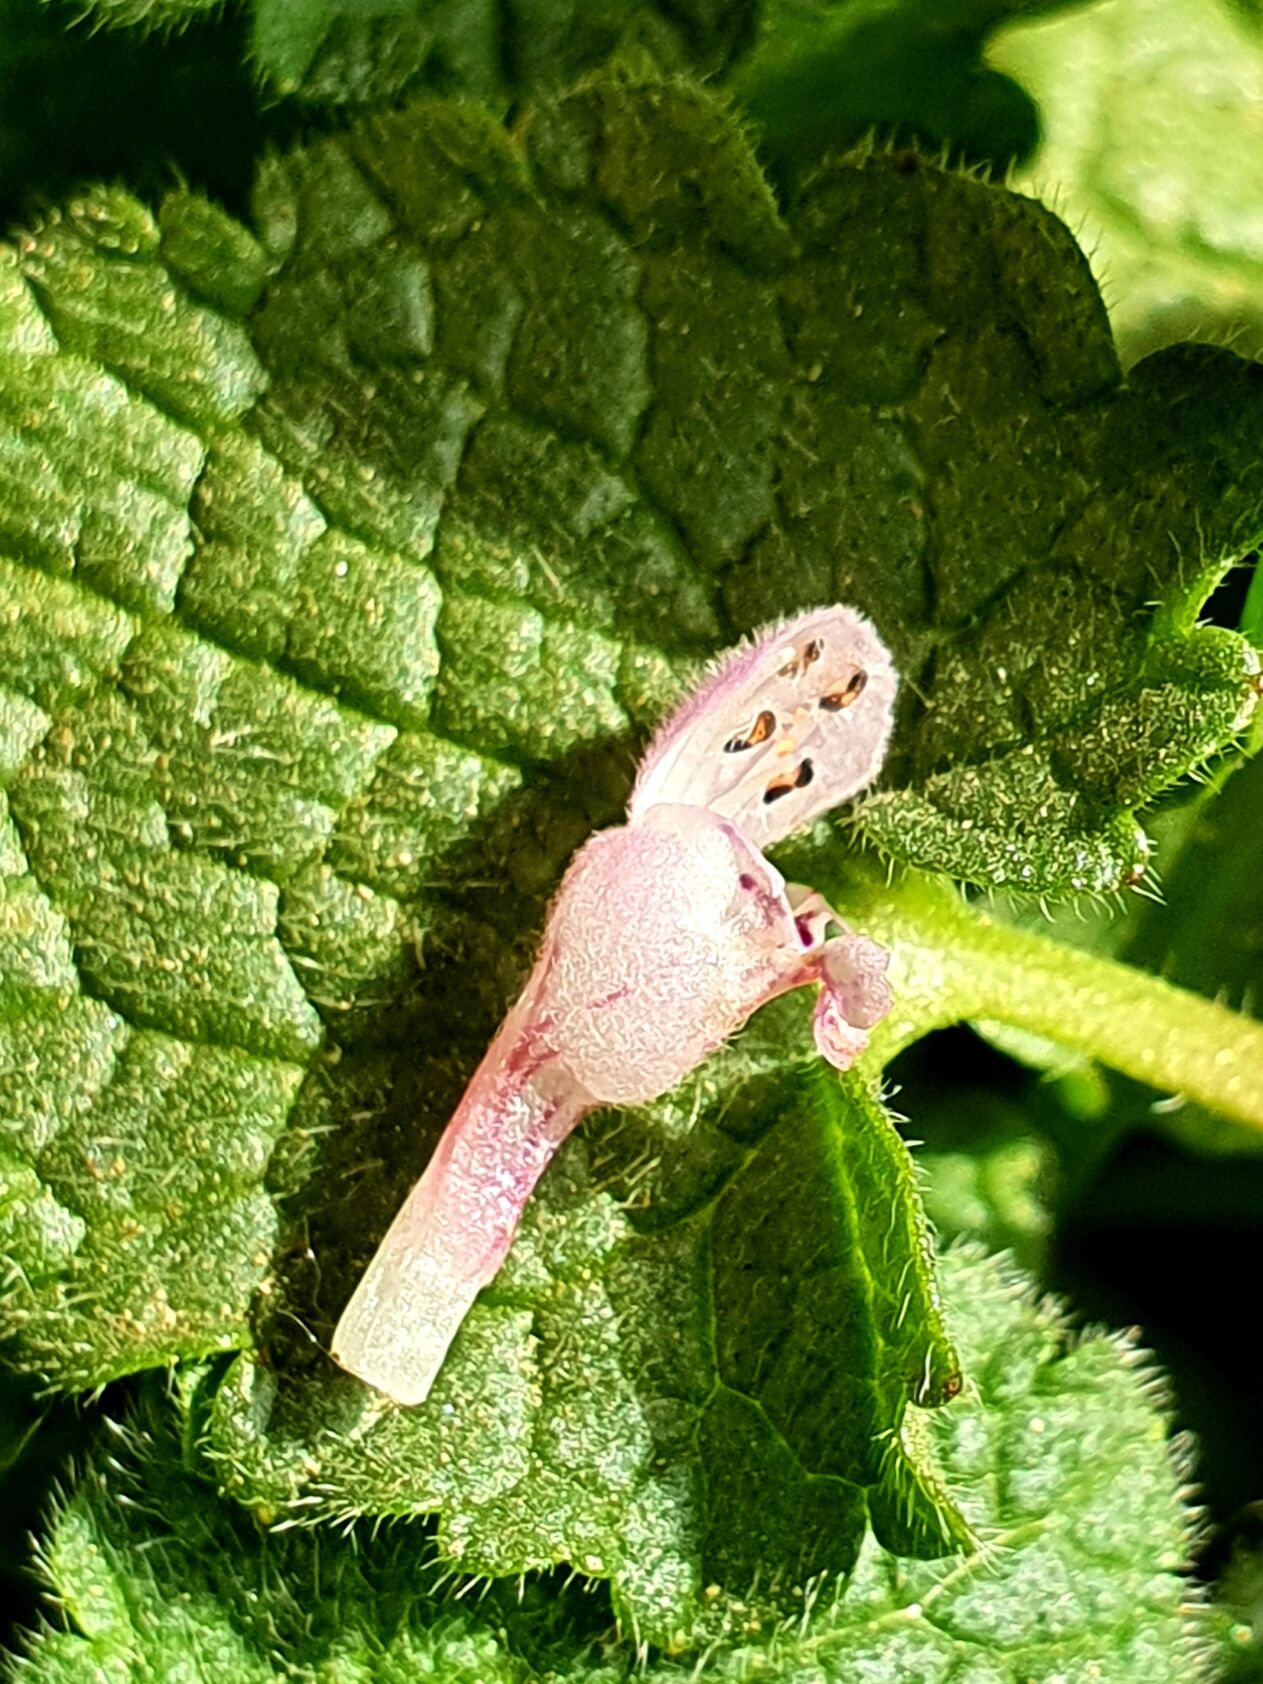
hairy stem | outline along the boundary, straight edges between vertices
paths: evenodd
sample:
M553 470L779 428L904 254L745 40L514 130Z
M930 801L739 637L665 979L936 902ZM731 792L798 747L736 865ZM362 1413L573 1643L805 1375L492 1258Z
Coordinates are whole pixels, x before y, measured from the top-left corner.
M860 929L892 949L890 979L896 1005L873 1033L864 1066L877 1072L903 1048L931 1030L969 1019L989 1019L1039 1034L1158 1089L1182 1095L1263 1133L1263 1025L1131 966L1070 947L1052 937L1014 927L968 904L943 881L907 872L888 884L871 881L850 886L841 900Z

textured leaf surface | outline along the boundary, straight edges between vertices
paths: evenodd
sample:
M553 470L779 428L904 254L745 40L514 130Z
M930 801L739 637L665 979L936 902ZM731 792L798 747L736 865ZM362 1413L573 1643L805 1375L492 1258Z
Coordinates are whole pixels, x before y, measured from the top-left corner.
M209 1401L208 1443L225 1483L266 1518L442 1511L441 1552L467 1571L500 1576L565 1561L614 1581L616 1601L634 1632L657 1642L682 1643L702 1608L721 1623L751 1606L782 1611L812 1576L850 1569L869 1520L889 1548L916 1554L949 1551L968 1535L922 1455L905 1404L941 1405L960 1389L959 1363L941 1329L905 1152L889 1123L858 1086L842 1101L830 1079L788 1081L750 1073L743 1071L734 1055L674 1101L656 1130L615 1122L570 1144L535 1200L506 1268L467 1322L424 1410L390 1408L293 1338L293 1325L323 1325L339 1306L321 1295L339 1259L329 1231L353 1234L350 1209L367 1189L342 1177L343 1203L331 1211L327 1187L308 1236L321 1265L307 1301L290 1299L273 1322L265 1361L242 1357ZM360 1089L361 1123L375 1100Z
M723 69L752 36L761 0L651 0L508 0L269 0L253 0L253 50L260 71L279 92L319 103L377 106L424 88L465 92L502 109L515 99L561 88L627 46L648 49L664 67L712 74Z
M949 1480L962 1491L986 1547L948 1563L906 1563L868 1547L846 1598L815 1598L789 1622L761 1624L754 1610L732 1646L710 1651L705 1676L896 1684L1026 1684L1033 1679L1109 1679L1111 1684L1188 1684L1198 1676L1203 1622L1185 1607L1187 1526L1154 1383L1128 1344L1098 1334L1072 1341L1059 1314L998 1261L956 1252L942 1261L946 1300L974 1381L957 1405L932 1417L932 1447ZM144 1684L188 1671L253 1681L281 1677L380 1680L431 1675L457 1681L588 1679L597 1684L639 1675L660 1684L697 1676L693 1661L652 1660L644 1671L603 1643L597 1599L556 1585L492 1586L486 1598L451 1601L429 1593L413 1536L262 1536L237 1509L178 1468L171 1444L140 1438L123 1456L94 1462L55 1524L46 1552L47 1575L70 1624L40 1639L19 1675L36 1684L118 1677Z
M475 107L431 101L273 162L260 185L254 234L181 192L156 217L118 192L85 194L35 228L0 267L0 615L4 897L0 904L0 1052L7 1088L0 1208L20 1360L81 1387L139 1367L251 1345L205 1405L223 1477L266 1514L444 1509L443 1549L481 1572L563 1559L616 1580L620 1608L647 1634L674 1636L713 1581L721 1616L755 1573L769 1598L854 1555L866 1514L892 1547L933 1551L952 1541L953 1519L919 1457L893 1440L909 1397L940 1402L955 1372L925 1282L901 1149L881 1114L852 1092L845 1130L786 1081L786 1048L807 1045L793 1006L646 1122L593 1128L561 1161L506 1274L471 1322L434 1407L402 1419L330 1373L320 1343L519 981L545 900L573 847L625 797L638 737L705 653L780 612L839 597L871 612L909 675L897 765L860 820L892 852L983 880L1057 890L1118 884L1136 862L1133 807L1225 740L1248 706L1250 657L1240 639L1191 628L1204 594L1258 528L1258 374L1224 353L1182 351L1150 363L1122 390L1099 304L1066 231L1034 204L896 156L830 165L783 212L728 115L688 89L608 79L538 112L517 141ZM736 1470L743 1516L758 1489L761 1532L723 1524Z
M1246 142L1263 96L1263 50L1255 8L1208 0L1115 0L1068 10L1065 15L1011 24L993 39L987 58L1033 93L1043 113L1044 140L1017 179L1056 203L1087 244L1107 288L1115 331L1125 363L1184 336L1227 338L1243 353L1257 356L1263 345L1263 166L1258 148Z

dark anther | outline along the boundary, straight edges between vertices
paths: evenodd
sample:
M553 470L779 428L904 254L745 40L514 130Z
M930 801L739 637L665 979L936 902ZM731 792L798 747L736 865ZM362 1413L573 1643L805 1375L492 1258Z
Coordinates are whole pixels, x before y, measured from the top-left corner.
M812 782L814 775L814 766L812 760L804 758L799 764L791 777L778 779L769 784L765 789L762 799L764 804L770 804L790 793L797 788L804 788Z
M824 647L823 641L819 639L812 639L798 652L778 670L778 676L785 678L797 678L807 668L818 660L823 653Z
M758 887L756 878L748 873L741 873L738 880L740 889L745 892L749 893L754 891Z
M737 735L729 739L724 745L724 752L729 753L741 752L767 740L776 728L776 719L771 710L764 709L758 716L749 732L745 735Z
M866 687L868 674L861 669L857 669L841 689L820 697L819 705L824 711L835 712L846 709L856 701Z

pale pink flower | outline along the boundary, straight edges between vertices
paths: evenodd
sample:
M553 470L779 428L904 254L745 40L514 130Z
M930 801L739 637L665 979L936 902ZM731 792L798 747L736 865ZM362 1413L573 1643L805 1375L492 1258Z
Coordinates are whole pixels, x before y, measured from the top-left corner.
M845 928L818 893L787 884L761 852L866 787L883 764L898 681L889 656L870 624L852 610L836 605L766 629L727 657L660 730L644 758L623 826L594 834L573 859L553 903L536 966L464 1094L431 1161L393 1222L338 1323L331 1351L341 1365L402 1404L422 1403L470 1306L504 1261L530 1194L557 1148L587 1112L601 1105L641 1105L670 1090L771 998L808 983L820 987L813 1028L818 1049L839 1070L852 1064L890 1004L884 949Z

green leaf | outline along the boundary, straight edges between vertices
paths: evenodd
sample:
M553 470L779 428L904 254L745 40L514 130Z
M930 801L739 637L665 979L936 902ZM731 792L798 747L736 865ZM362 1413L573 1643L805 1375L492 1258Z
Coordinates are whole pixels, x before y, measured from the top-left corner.
M915 1158L926 1215L940 1241L966 1238L981 1243L990 1251L1007 1250L1029 1271L1042 1276L1052 1230L1051 1202L1056 1182L1056 1160L1048 1143L1033 1132L1025 1107L987 1089L947 1091L936 1103L925 1094L916 1111L917 1129L926 1142Z
M271 93L327 106L382 107L426 90L474 97L502 113L518 100L560 90L587 72L621 59L648 59L664 70L725 78L759 127L762 152L780 168L808 164L875 129L1002 167L1033 149L1039 135L1034 103L1023 89L982 62L986 33L1011 12L1042 8L1041 0L953 0L929 9L915 0L653 0L512 0L504 6L493 0L251 0L247 8L253 65ZM90 10L106 23L134 22L178 30L204 9L203 0L88 0Z
M1081 233L1106 284L1115 334L1125 364L1184 335L1229 340L1244 354L1257 356L1263 345L1263 306L1259 305L1263 258L1257 211L1263 187L1259 148L1241 144L1263 97L1263 40L1249 22L1247 3L1235 9L1223 0L1110 0L1044 19L1012 22L992 39L987 59L1031 92L1041 109L1045 139L1015 181L1050 198Z
M1205 1614L1191 1601L1184 1571L1190 1524L1154 1378L1129 1342L1097 1333L1074 1339L1059 1311L996 1259L958 1251L942 1259L947 1304L974 1379L964 1397L930 1419L933 1450L948 1479L962 1490L984 1545L948 1563L907 1563L868 1546L845 1596L811 1590L790 1621L762 1623L753 1609L729 1645L707 1651L706 1678L803 1677L829 1684L947 1684L967 1677L992 1684L1097 1676L1118 1684L1190 1684L1211 1657ZM412 1528L340 1537L294 1530L267 1536L180 1462L165 1430L153 1437L131 1428L127 1444L95 1458L57 1518L44 1551L45 1571L66 1619L37 1639L16 1676L37 1684L119 1677L145 1684L187 1671L250 1681L286 1677L375 1681L428 1675L458 1681L587 1680L599 1684L640 1677L657 1684L699 1676L694 1658L641 1660L607 1641L601 1598L556 1584L492 1585L480 1600L433 1591Z
M764 0L518 0L293 0L244 0L250 53L256 70L272 93L330 106L383 107L425 90L474 97L502 113L515 100L562 88L621 53L644 54L663 69L714 76L728 67L751 44ZM220 6L220 0L86 0L85 9L98 24L139 26L174 36ZM21 0L0 0L15 7Z
M729 83L759 130L761 151L780 168L799 169L875 130L973 161L988 160L1003 168L1032 151L1039 137L1034 101L1014 81L987 66L982 55L988 32L1011 13L1033 9L1028 0L952 0L927 7L918 0L768 0L760 9L758 36L734 68Z
M317 103L378 106L427 88L472 95L503 111L515 99L561 88L625 48L645 48L666 68L713 74L723 69L752 34L760 0L693 0L680 6L661 0L514 0L506 6L495 0L253 0L253 52L260 72L279 93Z
M888 1548L914 1554L950 1552L968 1535L923 1456L905 1405L941 1405L960 1388L959 1365L940 1324L908 1159L888 1120L856 1083L842 1095L834 1078L776 1079L770 1045L755 1075L733 1053L669 1103L658 1126L612 1121L569 1145L531 1206L508 1265L466 1323L425 1410L390 1409L316 1355L295 1329L327 1323L342 1261L334 1234L353 1246L348 1282L367 1259L351 1224L369 1189L334 1162L306 1232L321 1268L275 1309L264 1360L241 1358L208 1402L208 1443L224 1484L268 1519L442 1510L441 1551L467 1572L504 1576L565 1561L614 1582L616 1606L639 1637L679 1646L700 1617L725 1621L754 1606L782 1614L807 1579L852 1567L869 1518ZM341 1109L358 1101L361 1155L371 1107L414 1108L418 1092L373 1092L381 1068L339 1068Z
M982 64L984 32L1022 0L962 0L929 11L915 0L892 4L890 0L730 0L685 6L609 0L577 6L570 0L515 0L509 7L471 0L253 0L253 48L258 68L274 89L312 102L371 106L426 89L470 94L502 110L514 99L567 87L578 76L625 54L646 53L664 69L725 76L758 126L764 153L779 164L812 161L878 126L1004 163L1032 149L1038 136L1033 102L1019 87Z
M1114 887L1134 873L1142 850L1130 811L1218 746L1249 711L1251 654L1238 638L1192 628L1209 588L1258 532L1260 490L1252 423L1263 389L1257 370L1222 353L1185 349L1144 368L1124 394L1082 260L1053 220L1025 200L895 160L861 159L817 177L785 226L740 137L723 115L680 90L602 82L538 116L525 161L472 116L425 106L275 173L259 204L289 269L271 289L254 334L278 381L260 417L268 443L303 471L330 473L316 439L368 460L415 512L436 440L464 424L471 398L448 374L474 380L481 409L434 559L437 573L484 597L524 599L550 623L569 603L593 632L686 652L712 643L717 608L750 626L800 603L838 594L868 608L893 642L926 709L906 724L901 790L866 804L868 834L907 858L979 880L1051 892ZM374 435L344 439L328 384L355 384L356 333L348 288L359 298L366 296L432 286L438 323L419 432L415 396L374 377ZM549 659L548 632L503 612L493 642L523 646L513 662L482 658L474 685L438 683L437 720L482 749L539 759L539 719L520 719L523 660ZM365 230L334 272L294 253L293 221L335 182ZM432 255L424 268L363 254L392 225L371 181ZM616 683L618 652L598 642L573 659L635 717L644 705ZM431 490L426 515L375 517L392 542L428 546L438 505ZM302 365L298 346L318 335L347 347L324 372ZM454 604L438 632L473 669L467 616ZM550 749L578 747L562 712L549 720ZM585 513L562 535L554 510L577 500ZM415 438L418 464L398 474L399 438ZM549 571L525 559L544 527ZM881 219L887 244L846 235ZM587 732L616 720L582 701ZM333 510L346 523L370 517L344 501ZM1144 624L1156 590L1165 609Z
M1149 363L1122 389L1099 302L1066 230L1033 203L907 158L862 154L830 165L781 205L728 110L685 85L618 76L536 110L513 137L477 106L430 100L272 161L259 184L254 232L184 191L152 214L118 191L85 192L29 231L0 268L0 642L4 692L0 1055L13 1099L1 1209L19 1359L73 1388L145 1366L255 1345L203 1400L224 1479L271 1513L443 1510L442 1549L480 1572L562 1560L615 1579L620 1609L649 1636L686 1631L710 1582L720 1620L757 1577L774 1602L807 1573L850 1563L867 1517L894 1548L942 1550L960 1531L907 1429L906 1401L941 1402L957 1369L937 1323L900 1146L861 1089L849 1090L846 1128L792 1081L805 1029L789 1005L651 1118L590 1128L559 1163L504 1276L473 1315L432 1408L400 1418L330 1371L320 1343L520 981L547 898L574 846L620 811L640 737L711 650L797 605L841 597L872 613L906 672L906 709L887 787L859 810L863 830L902 858L1053 892L1120 883L1136 864L1135 807L1224 743L1253 701L1245 642L1194 625L1206 594L1259 528L1258 373L1224 353L1186 349ZM794 1267L747 1257L748 1199ZM782 1317L797 1305L780 1366L741 1342ZM738 1471L741 1513L760 1489L761 1532L721 1524ZM829 1332L830 1362L812 1348L811 1317Z

